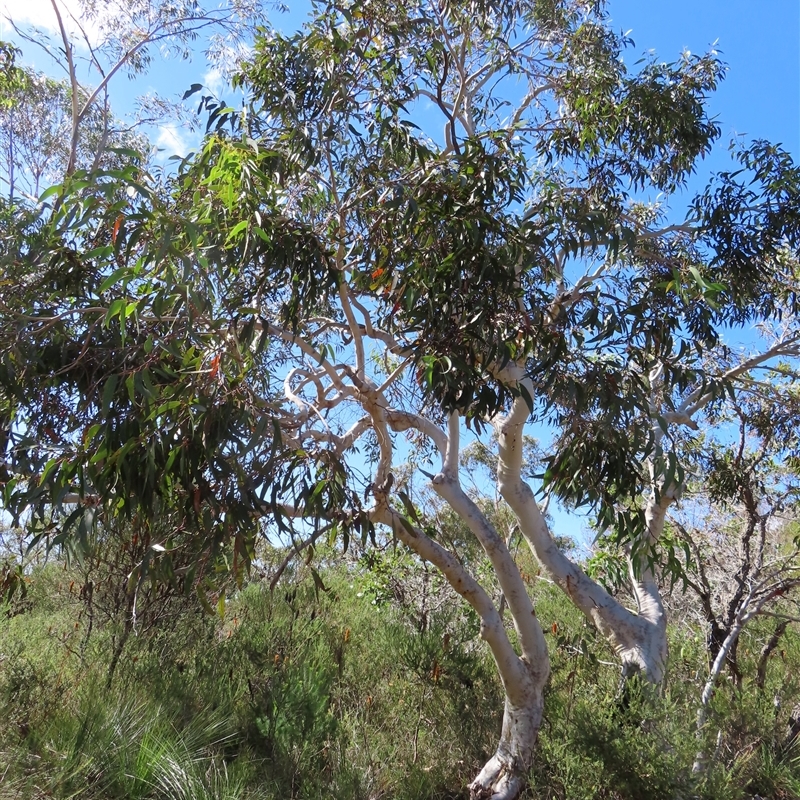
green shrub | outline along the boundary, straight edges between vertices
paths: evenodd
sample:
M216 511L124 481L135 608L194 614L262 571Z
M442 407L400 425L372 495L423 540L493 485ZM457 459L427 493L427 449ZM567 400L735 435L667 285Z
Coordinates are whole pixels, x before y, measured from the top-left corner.
M398 550L359 564L320 571L327 591L318 591L300 569L273 593L255 581L228 597L223 620L178 596L161 606L161 624L132 632L109 690L104 688L120 619L97 617L89 637L85 602L79 596L80 579L56 563L36 572L23 606L0 618L0 759L0 800L80 797L89 800L212 800L303 800L438 799L464 797L464 788L496 746L502 715L502 695L489 651L477 638L478 620L451 592ZM789 630L763 693L721 682L706 731L710 768L699 782L690 771L698 745L693 723L706 667L702 636L689 627L672 631L670 673L663 693L633 689L622 703L618 669L604 642L553 586L532 579L538 615L546 627L552 662L543 726L527 796L532 800L629 800L690 797L706 800L739 800L756 793L777 800L800 796L800 767L796 753L782 749L786 715L795 693L800 655L796 634ZM747 671L758 652L758 627L744 642L739 655ZM777 691L785 701L777 714L772 698Z

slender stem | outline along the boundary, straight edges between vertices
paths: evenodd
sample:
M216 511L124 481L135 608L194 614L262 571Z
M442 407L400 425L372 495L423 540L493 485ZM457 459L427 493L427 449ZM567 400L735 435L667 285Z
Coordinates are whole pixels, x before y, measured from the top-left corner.
M83 114L79 111L79 91L80 87L77 78L74 61L72 46L67 35L58 4L58 0L51 0L51 4L55 12L66 56L71 90L72 124L72 130L70 142L70 148L66 176L71 176L75 169L77 156L77 146L80 122ZM92 97L98 94L99 86ZM84 106L84 114L86 109Z

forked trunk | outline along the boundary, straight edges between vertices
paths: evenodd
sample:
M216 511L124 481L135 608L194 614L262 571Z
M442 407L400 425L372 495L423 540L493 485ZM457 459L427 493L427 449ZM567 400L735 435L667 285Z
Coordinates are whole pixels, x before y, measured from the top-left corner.
M471 800L514 800L521 792L531 765L543 714L544 690L550 671L548 648L543 632L521 574L504 540L475 503L462 488L458 478L460 423L458 413L452 413L448 422L448 437L434 431L433 436L442 456L442 470L432 478L432 486L469 527L484 550L497 578L514 625L519 651L512 644L502 615L490 596L459 559L390 506L382 489L376 493L376 506L372 512L372 520L388 526L398 538L421 558L436 566L459 595L470 604L481 619L480 634L491 650L505 694L504 717L499 746L470 786ZM409 425L409 418L386 411L385 407L374 405L370 409L385 460L384 473L378 470L379 486L383 486L390 461L388 428L390 423L397 430Z
M667 656L666 618L657 582L647 563L637 570L631 569L631 580L638 607L636 614L629 610L561 552L552 535L531 488L522 478L523 452L523 430L529 415L527 403L519 397L514 403L510 415L495 420L499 449L497 480L500 493L516 516L521 533L544 570L572 601L595 625L612 646L620 660L624 679L639 672L651 683L658 684L663 681ZM668 502L648 504L647 522L651 537L656 541L661 532ZM534 389L528 380L529 394Z
M621 677L623 681L638 675L648 682L657 686L663 682L666 673L667 653L667 645L666 638L659 628L645 624L637 627L637 634L633 643L615 647L621 666ZM613 634L608 636L613 646L616 642Z
M509 605L520 642L521 656L516 652L509 639L503 619L486 591L465 569L459 560L419 528L400 521L399 513L384 504L372 518L390 526L401 541L423 558L438 567L450 584L475 610L481 619L480 636L490 647L506 697L501 737L497 749L470 786L471 800L514 800L523 788L530 768L543 714L545 686L549 677L550 667L546 641L529 597L523 592L514 591L512 570L498 569L502 584L509 593ZM493 554L499 568L511 557L502 542L486 529L487 546L492 540L499 550Z
M514 800L524 787L532 762L543 713L543 682L532 674L528 692L529 700L522 705L515 705L506 697L501 738L496 751L469 787L471 800Z

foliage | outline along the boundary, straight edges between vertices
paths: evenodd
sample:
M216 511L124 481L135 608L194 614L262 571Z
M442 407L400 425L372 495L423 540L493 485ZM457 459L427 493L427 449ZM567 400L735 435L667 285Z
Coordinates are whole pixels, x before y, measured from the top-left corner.
M628 676L640 669L654 683L666 677L667 625L656 569L660 562L687 580L704 562L687 541L683 563L666 518L704 479L716 506L743 497L745 479L759 483L744 442L736 455L725 441L734 411L763 438L772 414L752 398L763 390L787 435L776 444L775 461L793 467L800 335L797 313L800 171L783 149L760 141L736 148L737 169L719 175L677 223L668 203L720 134L705 105L725 71L716 52L626 66L627 39L613 32L603 3L555 2L451 3L331 0L317 5L303 30L289 36L266 26L234 79L245 100L239 111L203 95L208 124L202 147L169 172L152 170L132 151L106 170L78 169L78 137L97 90L81 105L70 45L64 41L71 85L72 136L64 179L29 206L4 213L3 276L16 275L0 306L0 408L6 469L2 506L30 525L33 543L88 554L96 544L137 549L124 611L149 575L185 595L210 575L231 567L240 589L261 535L290 544L272 583L304 548L315 594L337 597L320 573L331 574L336 542L361 554L375 613L392 610L418 637L382 645L420 686L412 763L425 733L422 706L438 696L445 719L461 684L495 705L467 636L479 633L490 645L506 700L501 744L471 787L472 796L517 797L533 756L552 649L600 664L591 633L558 630L567 612L554 609L553 649L532 601L538 568L525 569L516 545L524 539L556 586L598 627ZM247 743L281 765L274 773L283 791L314 795L318 776L351 781L340 760L352 742L332 688L346 673L342 641L310 624L301 646L293 615L282 648L300 647L302 665L280 650L247 690L256 706ZM570 734L600 786L611 780L622 795L642 794L636 760L657 760L647 782L660 796L686 788L685 747L653 756L676 738L667 718L656 719L641 749L606 686L591 726L603 745ZM607 549L595 562L606 589L561 550L542 512L550 498L589 514ZM419 561L432 563L472 608L467 614L450 613L442 585ZM495 467L495 498L460 481L473 468ZM732 643L763 606L752 590L728 633ZM742 354L725 342L746 326L757 326L763 338ZM531 419L554 431L552 442L534 450L523 428ZM156 36L152 30L116 63L135 68ZM389 691L367 697L364 719L391 707ZM712 669L703 691L700 737L719 671ZM575 719L589 713L592 681L582 674L587 700L576 700ZM216 607L225 615L233 586L217 583ZM492 425L497 444L465 448ZM633 595L614 594L623 573ZM284 599L294 616L298 600L293 588ZM742 593L756 572L736 576ZM645 697L634 713L650 715Z
M30 68L17 68L19 77L15 85L6 87L8 102L0 112L0 146L3 156L0 166L0 175L8 187L7 195L10 203L22 196L35 201L45 188L61 181L73 156L71 149L72 111L72 91L69 82L56 80ZM117 151L124 149L145 152L149 149L145 138L130 131L128 127L113 118L108 108L95 105L90 108L84 119L76 145L75 165L86 170L120 167L130 156ZM89 98L82 95L81 104Z
M14 97L20 87L24 85L25 79L23 70L15 64L20 54L20 50L8 42L0 41L0 108L5 109L9 108L14 101Z
M142 270L171 289L193 283L181 261L225 286L210 297L205 286L192 301L199 315L221 320L207 332L222 351L226 326L248 350L261 316L280 309L280 320L293 332L308 315L323 314L339 293L333 255L346 248L349 281L382 326L414 343L408 351L423 391L446 410L458 408L476 422L503 407L515 390L497 377L498 366L523 357L533 382L536 414L562 431L544 471L545 485L572 504L593 506L601 524L629 536L642 527L642 515L619 506L637 498L647 483L645 459L653 450L647 373L660 362L667 409L703 375L702 351L717 340L716 326L772 312L754 305L768 297L791 310L791 260L777 273L772 268L794 244L797 226L790 211L798 180L788 155L762 143L739 153L744 167L755 174L748 202L770 216L739 219L745 182L732 173L697 201L698 234L688 228L637 241L664 213L631 201L630 190L646 184L665 191L681 184L696 157L708 149L718 130L704 115L703 99L715 86L723 70L714 53L668 65L649 64L629 76L619 58L627 43L606 29L602 11L587 19L566 2L555 15L508 4L497 21L471 31L458 9L441 21L432 12L412 21L408 9L391 25L370 6L356 12L332 5L292 39L270 31L239 81L255 95L246 120L217 106L211 116L217 131L172 187L156 188L158 203L90 203L97 225L70 243L69 252L96 253L98 227L114 240L88 267L113 294L103 303L105 323L149 310L168 318L178 302L155 291L128 294ZM449 54L437 44L441 24L482 55L482 69L502 84L522 73L534 88L541 81L571 113L559 119L542 100L510 125L499 116L500 88L450 121L448 145L435 146L402 110L418 96L451 97ZM86 201L73 185L59 200L67 205L47 230L51 250L79 229L60 220L86 220ZM605 276L562 297L563 258L600 259ZM523 25L549 20L539 35L548 66L527 66ZM532 132L537 113L554 125L553 135L537 139ZM516 44L509 56L494 51L490 37L501 34ZM535 171L524 167L534 155L544 159ZM180 364L184 374L200 371L202 365ZM133 178L116 172L114 180L128 186ZM219 355L206 343L206 365ZM174 400L157 393L153 408ZM79 348L100 346L76 335ZM328 76L323 82L307 80L311 72ZM742 270L759 263L752 281ZM768 223L775 233L755 236ZM710 392L723 391L712 378Z
M415 615L394 600L375 606L364 591L373 579L369 570L354 566L322 574L329 591L316 598L307 571L274 595L254 583L229 600L224 619L198 615L197 608L172 601L167 625L143 630L130 641L110 689L102 690L118 622L97 617L83 660L78 645L86 630L85 599L69 584L81 574L54 562L34 574L26 602L0 621L0 707L6 722L0 740L4 769L0 797L69 797L79 790L86 798L206 798L339 797L355 800L381 793L403 798L448 796L492 747L498 698L491 664L482 650L471 647L472 632L455 597L440 586L429 600L437 610L420 638ZM769 693L761 699L724 690L714 702L723 735L717 763L702 785L692 787L694 676L704 663L703 647L694 648L686 628L674 631L671 646L679 657L663 698L630 692L627 708L619 708L616 672L571 645L576 637L593 639L577 612L565 613L559 594L540 581L536 590L540 613L563 618L553 638L553 676L548 692L548 710L528 796L578 799L596 797L633 800L645 793L672 798L680 790L704 798L743 798L744 792L791 796L800 778L795 759L779 750L786 711L776 715L771 696L786 675L796 674L800 648L796 633L787 634L785 664L770 677ZM411 570L404 580L412 587L418 578Z
M227 336L231 323L216 313L217 298L225 299L225 286L199 277L187 261L177 265L164 260L168 250L178 251L179 242L169 245L175 223L137 230L134 243L129 242L122 223L129 217L145 219L151 203L159 204L155 189L142 183L137 163L93 180L77 172L69 189L82 194L78 207L63 202L46 223L35 219L17 253L26 253L26 279L4 297L4 308L26 309L9 313L2 373L5 387L5 427L13 420L27 420L26 427L10 431L5 444L20 476L39 476L35 483L10 481L5 486L7 506L40 502L61 506L69 492L77 492L81 500L100 492L109 507L130 517L136 510L149 518L175 512L174 535L201 525L208 534L213 526L221 539L243 521L243 505L251 515L260 502L252 493L262 483L246 470L271 472L272 428L263 390L254 397L253 386L269 391L269 378L258 370L259 355L249 348L262 334L251 329L250 336ZM44 534L55 528L67 534L73 526L82 540L88 537L95 511L91 501L68 513L63 526L54 517L41 517ZM119 275L118 259L134 257L140 264L138 276L125 272L124 291L109 302L108 269ZM37 247L59 228L64 238L54 251ZM163 271L141 270L151 259L163 264ZM120 184L134 188L133 199L120 190ZM239 541L239 558L247 558L246 544ZM174 546L167 540L156 542L165 551Z

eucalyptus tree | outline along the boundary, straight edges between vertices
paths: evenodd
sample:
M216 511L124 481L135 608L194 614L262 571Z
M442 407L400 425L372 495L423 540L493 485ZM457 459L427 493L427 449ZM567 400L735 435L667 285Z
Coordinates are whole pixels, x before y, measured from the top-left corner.
M494 656L506 698L500 744L471 786L472 797L515 798L524 783L541 722L550 659L530 593L503 535L463 486L460 455L473 438L497 435L496 486L523 537L550 576L610 641L626 674L661 682L666 664L666 615L654 567L668 514L686 487L686 433L715 424L714 407L780 360L796 359L800 340L796 317L799 174L787 154L763 142L740 150L741 171L721 175L677 223L666 203L720 134L704 105L724 71L715 53L626 68L627 39L611 31L602 5L563 0L491 3L365 0L318 4L303 31L289 36L267 27L237 81L249 103L236 113L204 98L210 131L201 152L159 183L135 164L94 180L78 173L46 199L54 207L24 230L12 229L18 261L32 276L2 308L2 406L7 428L7 506L33 510L40 534L64 542L86 537L94 515L123 512L143 518L165 508L177 513L174 533L152 542L145 559L169 571L171 553L191 551L203 565L230 551L244 563L260 526L298 537L297 550L319 539L390 536L439 569L481 619L481 634ZM582 509L626 551L635 610L628 609L563 552L542 511L542 495ZM496 603L454 538L442 537L415 500L422 475L480 543L503 595ZM535 479L525 468L526 425L533 418L557 432ZM739 352L722 337L756 321L766 334Z
M0 108L6 108L11 105L13 93L22 83L24 79L22 70L16 63L20 51L10 43L0 40Z
M249 0L231 0L217 5L183 1L139 0L118 4L81 0L76 4L50 0L51 20L40 19L35 27L8 19L18 39L43 49L64 73L62 80L28 70L28 78L13 107L6 109L5 138L12 130L28 158L33 160L33 188L38 190L37 179L47 171L52 182L86 165L86 155L96 158L111 147L122 147L121 141L142 121L151 124L185 117L179 101L150 94L138 98L135 123L122 126L112 113L110 87L118 73L132 78L147 71L156 55L161 59L191 59L201 45L208 64L223 75L229 74L245 51L258 24L263 21L266 4ZM16 165L13 148L8 145L7 170L12 176ZM49 157L55 161L46 167L35 163ZM35 140L40 126L44 128L43 141ZM27 147L26 139L34 139L34 147Z
M112 116L109 109L96 106L91 107L79 127L77 140L72 141L72 114L71 87L67 81L55 79L29 68L19 68L19 79L13 91L9 92L8 103L0 109L0 179L7 185L4 193L12 203L22 198L33 204L44 189L61 181L70 168L98 169L121 165L129 157L120 155L119 150L148 151L149 145L146 138Z
M139 98L135 120L123 123L111 112L110 91L115 76L135 77L150 68L154 57L191 59L202 39L207 63L224 74L237 62L267 5L238 0L218 5L146 1L112 5L87 1L77 5L51 0L52 19L37 19L37 27L9 18L16 39L42 48L65 72L62 80L15 64L20 50L3 42L1 53L3 82L0 103L0 139L3 151L0 176L8 185L8 203L0 202L0 229L3 240L3 311L9 347L2 367L10 389L2 404L3 448L14 423L35 438L23 434L21 441L36 444L35 463L54 453L47 441L80 450L75 415L63 410L72 403L84 413L77 398L89 395L98 385L76 380L76 373L64 368L77 353L83 368L97 369L96 378L110 377L115 384L129 376L123 365L144 354L124 335L92 341L104 355L88 354L90 337L80 340L81 333L94 332L96 320L83 329L69 325L85 311L80 307L87 297L95 297L103 277L102 266L89 267L84 254L113 271L113 248L125 211L144 225L163 205L148 202L159 181L144 178L151 148L140 127L185 113L179 103L152 96ZM179 365L196 358L191 336L174 319L169 328ZM30 342L17 341L28 321L33 327L49 312L52 316ZM105 230L92 229L86 221L101 208L114 219L104 219ZM20 416L19 401L42 405L30 418ZM99 401L107 414L112 409L111 384L106 380L107 394ZM15 481L6 470L1 480L9 498L14 491ZM91 507L70 515L82 523L93 516ZM91 525L81 524L79 537L85 545ZM58 213L63 198L70 198L67 217ZM139 230L140 254L147 252L147 238ZM47 387L68 387L60 397L56 388L51 399ZM111 363L120 368L112 377L105 373ZM83 341L87 348L69 349L74 341ZM161 513L147 497L150 514ZM190 439L171 432L182 446ZM27 481L36 467L20 472ZM203 489L194 482L191 491L197 496ZM37 425L48 418L44 434ZM163 294L156 307L163 313ZM135 474L152 482L147 472ZM25 458L29 450L14 451ZM148 211L135 217L144 205Z

